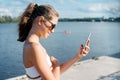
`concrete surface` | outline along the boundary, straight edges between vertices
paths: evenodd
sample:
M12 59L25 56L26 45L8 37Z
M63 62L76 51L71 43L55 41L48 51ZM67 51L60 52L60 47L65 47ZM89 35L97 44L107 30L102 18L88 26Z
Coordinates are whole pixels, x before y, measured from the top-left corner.
M69 69L64 73L61 75L61 79L59 80L120 80L120 58L109 57L107 56L103 56L93 59L91 59L79 62L75 64ZM20 76L8 79L6 80L26 80L26 76L25 75L21 75L23 76Z
M102 57L97 58L94 60L92 59L84 61L77 63L73 66L67 71L61 75L61 80L120 80L120 59L106 56L102 56Z

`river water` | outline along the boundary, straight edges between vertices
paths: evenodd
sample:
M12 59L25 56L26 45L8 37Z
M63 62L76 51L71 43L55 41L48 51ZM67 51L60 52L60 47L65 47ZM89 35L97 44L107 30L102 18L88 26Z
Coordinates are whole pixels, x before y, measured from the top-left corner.
M118 56L120 56L120 23L108 22L59 22L56 28L55 27L55 32L50 35L47 39L42 39L40 40L41 44L45 47L49 55L52 55L56 57L61 63L71 58L75 55L76 55L78 49L80 45L81 44L85 44L85 42L90 32L91 34L91 43L90 47L91 49L88 55L80 60L80 61L93 58L93 57L97 57L107 55L112 55L119 58ZM25 74L24 68L22 62L22 49L23 43L17 41L18 36L17 29L17 23L2 23L4 24L0 24L0 80L9 78Z

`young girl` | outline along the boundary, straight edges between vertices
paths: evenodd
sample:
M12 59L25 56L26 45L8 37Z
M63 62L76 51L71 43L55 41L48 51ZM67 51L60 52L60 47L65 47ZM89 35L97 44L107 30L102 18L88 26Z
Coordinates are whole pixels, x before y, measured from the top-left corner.
M18 41L23 42L24 42L23 51L23 62L28 79L41 80L59 80L60 78L60 74L65 71L77 61L84 56L89 52L89 48L90 40L88 40L86 45L83 47L84 46L80 46L80 47L77 54L71 59L61 64L59 64L59 61L55 58L53 56L49 57L45 49L41 44L39 40L41 38L47 38L50 34L54 32L54 29L58 21L59 14L58 13L51 5L39 5L32 3L30 3L23 14L22 13L21 19L19 25L19 30L18 28L19 34L19 36Z

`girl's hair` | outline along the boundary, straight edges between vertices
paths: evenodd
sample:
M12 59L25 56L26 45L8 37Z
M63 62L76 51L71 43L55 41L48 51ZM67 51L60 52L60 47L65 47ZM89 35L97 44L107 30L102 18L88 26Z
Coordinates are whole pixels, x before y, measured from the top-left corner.
M30 3L23 14L22 13L21 19L19 23L19 27L18 30L19 36L18 41L23 42L25 41L28 35L31 28L32 28L33 20L38 16L44 16L46 19L51 20L52 19L52 15L53 16L59 17L59 15L57 11L50 5L42 5L38 6L37 4L31 3Z

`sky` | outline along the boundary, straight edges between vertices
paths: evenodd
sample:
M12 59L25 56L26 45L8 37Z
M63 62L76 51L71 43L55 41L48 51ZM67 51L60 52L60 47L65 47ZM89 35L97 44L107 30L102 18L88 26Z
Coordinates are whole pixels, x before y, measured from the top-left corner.
M104 18L113 17L120 17L120 0L0 0L0 16L7 15L14 17L17 17L21 15L24 11L28 5L28 4L32 2L33 3L37 3L38 5L45 4L49 4L51 5L59 12L60 18L76 18L93 17L106 17Z

